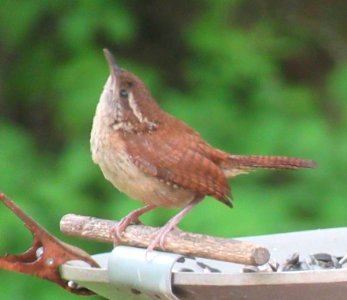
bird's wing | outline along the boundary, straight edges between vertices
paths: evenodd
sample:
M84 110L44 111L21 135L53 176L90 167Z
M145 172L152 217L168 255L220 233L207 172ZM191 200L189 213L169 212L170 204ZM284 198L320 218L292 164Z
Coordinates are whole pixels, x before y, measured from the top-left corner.
M154 133L144 133L140 135L130 133L125 135L127 152L129 153L132 160L140 169L147 174L162 180L168 184L175 184L186 189L189 189L202 196L209 195L230 206L231 191L225 175L215 163L205 156L199 150L199 143L203 142L199 136L193 132L188 132L176 130L170 130L170 136L163 130L158 130Z

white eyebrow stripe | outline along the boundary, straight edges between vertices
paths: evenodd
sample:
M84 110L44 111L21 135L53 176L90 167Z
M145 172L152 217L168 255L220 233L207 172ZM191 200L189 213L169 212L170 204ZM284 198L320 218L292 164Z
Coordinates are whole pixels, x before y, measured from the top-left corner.
M128 97L129 105L133 113L140 123L142 123L147 122L146 118L144 118L136 103L132 92L130 92Z

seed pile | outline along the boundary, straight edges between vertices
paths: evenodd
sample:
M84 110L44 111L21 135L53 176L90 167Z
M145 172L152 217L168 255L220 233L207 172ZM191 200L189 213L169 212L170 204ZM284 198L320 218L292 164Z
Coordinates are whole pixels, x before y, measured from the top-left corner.
M326 253L318 253L311 255L307 258L301 260L299 253L294 253L289 256L285 262L281 264L277 261L271 260L264 266L257 267L253 266L245 266L241 271L245 273L264 272L280 272L303 271L315 270L338 269L343 267L347 267L347 255L343 257L336 256Z

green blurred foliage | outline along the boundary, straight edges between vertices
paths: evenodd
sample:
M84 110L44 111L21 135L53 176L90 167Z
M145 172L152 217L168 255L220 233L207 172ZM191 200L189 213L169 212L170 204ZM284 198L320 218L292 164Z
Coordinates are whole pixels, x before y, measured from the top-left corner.
M347 55L345 46L347 42L347 4L332 5L313 1L182 1L48 1L14 1L4 0L0 7L0 188L52 233L93 253L111 250L111 245L104 245L63 237L59 232L59 219L70 212L117 220L141 204L115 190L103 177L97 166L92 163L89 148L89 136L94 110L109 72L100 49L107 47L113 51L119 63L143 78L163 108L180 118L199 131L213 145L232 153L249 154L277 154L313 158L319 163L319 169L294 172L260 171L231 180L236 207L232 211L209 197L182 221L182 229L228 237L263 234L346 225L346 204L345 193L347 157ZM77 299L50 283L0 270L0 293L3 299L26 299L35 295L35 299ZM0 253L23 251L29 244L31 236L3 206L0 210ZM143 217L145 223L159 226L177 211L159 209Z

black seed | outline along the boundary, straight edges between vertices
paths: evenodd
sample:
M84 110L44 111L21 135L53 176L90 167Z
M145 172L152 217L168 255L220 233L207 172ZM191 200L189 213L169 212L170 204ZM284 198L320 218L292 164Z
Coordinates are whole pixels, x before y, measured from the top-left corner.
M243 272L246 273L254 273L259 272L259 268L254 266L246 266L243 268Z
M137 295L141 294L141 291L134 288L131 288L131 292L136 295Z

